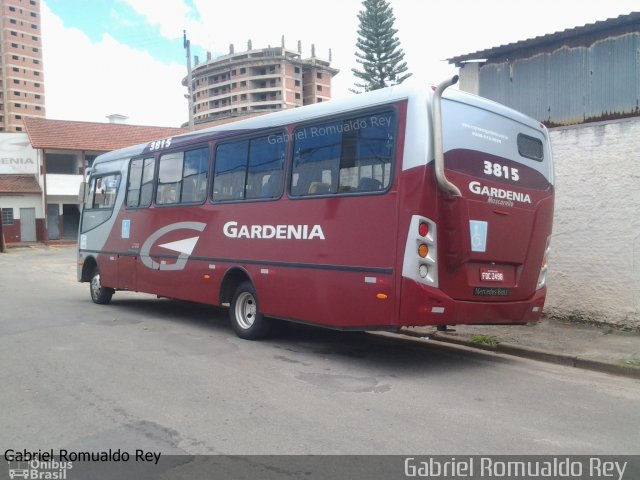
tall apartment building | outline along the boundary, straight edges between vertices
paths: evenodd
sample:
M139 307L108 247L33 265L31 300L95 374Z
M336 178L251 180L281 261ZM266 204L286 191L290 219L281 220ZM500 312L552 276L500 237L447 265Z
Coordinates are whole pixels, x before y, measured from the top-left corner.
M229 54L215 59L208 53L206 62L200 64L196 56L196 64L192 72L192 82L194 123L197 129L235 120L239 117L255 115L330 100L331 96L331 79L340 71L330 66L330 62L315 57L314 48L310 58L302 59L300 53L287 50L283 47L252 49L249 42L249 50L235 54L231 45ZM188 81L185 77L182 83L186 86Z
M40 0L0 0L0 21L1 29L0 56L1 60L0 109L0 132L24 132L24 117L45 117L44 82L42 51Z

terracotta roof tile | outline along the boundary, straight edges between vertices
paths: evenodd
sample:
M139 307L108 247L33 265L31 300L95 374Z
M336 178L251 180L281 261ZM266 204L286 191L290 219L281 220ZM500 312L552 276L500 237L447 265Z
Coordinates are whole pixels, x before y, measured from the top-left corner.
M26 130L33 148L38 149L56 149L98 151L105 152L154 140L173 136L187 132L187 130L178 128L144 126L134 125L57 120L28 117L25 121Z
M36 193L40 194L42 191L34 175L0 175L0 193Z

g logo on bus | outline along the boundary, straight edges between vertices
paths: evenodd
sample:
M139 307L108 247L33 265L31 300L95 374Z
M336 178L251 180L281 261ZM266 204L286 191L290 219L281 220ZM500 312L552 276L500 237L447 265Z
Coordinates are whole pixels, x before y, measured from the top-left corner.
M207 224L200 222L179 222L173 224L167 225L161 228L148 237L140 249L140 259L145 266L152 269L171 271L184 269L187 261L200 237L198 236L192 237L176 241L158 245L159 247L179 252L176 262L171 264L161 263L154 261L151 257L150 250L157 240L166 234L176 230L194 230L202 233Z

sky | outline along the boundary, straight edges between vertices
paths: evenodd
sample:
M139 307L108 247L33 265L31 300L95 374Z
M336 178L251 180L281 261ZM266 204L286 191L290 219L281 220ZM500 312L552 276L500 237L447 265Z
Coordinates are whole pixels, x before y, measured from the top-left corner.
M191 44L191 54L205 60L208 50L214 58L227 53L232 42L236 52L246 50L249 38L254 48L280 46L284 35L286 48L295 51L300 40L304 59L311 55L311 44L315 44L317 57L327 59L332 51L332 66L341 70L333 79L332 98L348 97L355 81L350 69L357 67L354 56L358 25L357 14L362 8L362 0L327 0L316 2L305 0L239 0L223 2L208 0L42 0L41 5L46 114L49 119L107 122L106 116L112 114L127 115L129 124L177 127L188 121L187 90L181 83L187 72L183 35L185 29ZM412 78L408 81L430 85L456 74L456 69L445 60L452 57L547 34L640 10L639 0L611 0L604 2L577 0L537 0L533 2L497 0L460 0L440 2L424 0L389 0L395 16L395 26Z

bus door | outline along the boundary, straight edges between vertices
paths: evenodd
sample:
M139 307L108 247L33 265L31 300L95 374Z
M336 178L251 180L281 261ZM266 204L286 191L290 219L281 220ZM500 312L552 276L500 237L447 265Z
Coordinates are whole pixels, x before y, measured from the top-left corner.
M119 252L117 261L118 267L118 289L135 291L137 287L136 284L136 264L138 256L136 251L132 250L125 252ZM125 241L130 238L131 232L131 220L127 218L128 219L122 219L120 224L121 234L121 238Z
M145 158L136 158L130 161L127 186L126 207L122 213L119 226L120 230L121 246L118 261L118 276L119 288L133 290L139 290L138 280L141 267L140 262L140 250L147 232L148 219L151 214L151 209L153 194L153 185L156 160L152 155Z
M141 169L139 181L130 183L131 195L128 199L128 206L138 210L131 210L137 232L132 238L138 255L135 272L137 289L168 297L199 300L203 298L188 280L193 277L193 271L200 263L188 260L198 245L205 243L199 240L205 228L207 215L202 206L207 196L207 182L209 163L209 147L197 146L189 149L161 153L157 159L151 156L133 161L131 169ZM155 193L154 188L154 172L157 161L158 169ZM135 185L140 186L136 193Z

